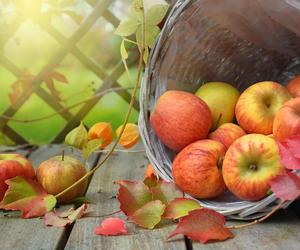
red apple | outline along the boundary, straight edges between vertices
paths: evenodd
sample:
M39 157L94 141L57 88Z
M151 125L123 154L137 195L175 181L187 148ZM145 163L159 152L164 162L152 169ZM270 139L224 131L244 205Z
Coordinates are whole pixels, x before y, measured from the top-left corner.
M5 193L8 187L6 183L5 184L5 180L13 178L17 176L21 176L29 178L34 178L35 174L33 169L29 161L21 155L17 154L0 154L0 201L2 200Z
M283 104L291 98L291 96L287 89L283 86L277 83L269 81L264 82L256 83L245 90L241 95L237 103L235 111L237 120L240 126L248 133L257 133L267 135L272 133L273 123L274 118L279 109L283 106Z
M186 147L178 154L173 162L172 171L174 181L181 190L197 198L203 198L201 199L212 198L218 196L225 190L225 186L221 172L222 161L225 153L225 147L219 142L207 139L195 142Z
M153 111L150 117L150 122L153 129L158 137L166 146L175 151L179 151L189 144L198 140L206 138L211 127L212 123L212 116L207 104L199 98L192 94L186 92L170 90L166 92L159 98Z
M226 185L231 192L241 199L252 201L259 200L266 196L269 189L270 189L269 182L272 178L284 171L284 168L281 163L277 144L274 139L264 135L258 134L249 134L240 138L231 145L227 151L224 159L222 171L224 180Z
M291 80L289 82L287 86L288 91L292 94L293 97L299 97L300 95L300 75L298 76L297 76Z
M274 120L273 133L275 139L281 142L286 141L284 140L293 136L298 135L300 134L300 97L297 97L292 99L285 103L283 107L280 109L276 115Z
M231 123L223 123L218 129L213 132L209 134L208 138L209 138L213 140L221 142L225 147L226 149L227 150L231 144L239 138L247 134L245 132L242 128L235 124Z
M36 172L37 180L49 194L55 195L59 193L70 186L86 174L86 170L80 161L72 157L68 156L56 156L41 163ZM77 197L83 196L87 186L87 180L85 180L62 196L57 199L61 203L66 203Z

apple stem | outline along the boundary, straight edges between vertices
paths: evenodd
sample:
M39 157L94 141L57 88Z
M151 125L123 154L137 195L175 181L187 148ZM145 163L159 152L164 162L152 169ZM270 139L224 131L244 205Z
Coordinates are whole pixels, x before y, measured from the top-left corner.
M255 225L264 221L267 219L276 212L283 207L283 203L285 202L281 202L276 206L267 214L263 217L257 220L255 220L251 222L244 224L232 226L226 227L229 229L239 229L254 225Z
M62 161L64 161L64 157L65 155L64 150L62 150Z
M253 164L251 164L249 168L254 171L256 171L258 169L257 165Z

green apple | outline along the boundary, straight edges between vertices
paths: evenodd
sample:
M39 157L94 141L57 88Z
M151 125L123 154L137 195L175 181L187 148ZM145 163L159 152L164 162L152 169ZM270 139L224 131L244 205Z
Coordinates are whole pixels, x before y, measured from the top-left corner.
M213 119L213 123L212 130L214 130L223 124L232 122L234 120L235 112L235 107L238 99L240 95L240 93L236 88L231 85L227 83L221 82L210 82L203 85L197 90L196 95L202 99L209 107L211 111Z

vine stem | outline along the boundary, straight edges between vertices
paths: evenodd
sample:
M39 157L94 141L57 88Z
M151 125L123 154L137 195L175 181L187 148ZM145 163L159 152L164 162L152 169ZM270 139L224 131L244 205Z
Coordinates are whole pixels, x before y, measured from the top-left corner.
M276 212L280 209L281 209L284 203L285 202L281 202L276 206L267 214L263 217L257 220L255 220L251 222L239 225L229 226L226 228L231 229L239 229L247 227L254 225L255 225L262 222L266 220Z
M105 156L103 160L96 165L93 169L88 172L80 179L64 190L55 196L57 198L62 196L69 191L86 179L95 173L110 157L114 152L114 151L118 144L120 139L122 136L129 119L136 97L137 91L138 90L141 79L143 64L143 59L145 51L145 47L143 46L142 45L142 50L140 56L138 68L138 73L135 86L132 94L131 99L123 125L120 133L117 139L114 143L111 149Z
M48 119L53 117L64 112L68 110L70 110L80 105L88 102L98 98L102 96L111 92L116 92L124 90L133 89L133 87L118 87L114 88L110 88L96 94L95 95L84 100L73 104L69 106L62 108L55 112L44 116L33 119L26 119L28 120L23 119L19 119L4 115L0 115L0 118L11 121L21 123L28 123L35 122Z

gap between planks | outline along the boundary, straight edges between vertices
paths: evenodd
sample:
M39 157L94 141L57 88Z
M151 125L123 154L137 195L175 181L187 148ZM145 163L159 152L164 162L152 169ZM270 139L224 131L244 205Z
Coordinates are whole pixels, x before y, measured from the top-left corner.
M63 228L46 228L43 223L43 221L37 218L25 220L20 218L4 217L6 213L0 212L0 230L7 233L5 234L0 234L1 249L41 249L47 250L50 249L63 249L63 248L67 241L70 233L71 227ZM0 147L0 152L4 151L10 153L16 152L29 158L33 166L36 167L43 161L53 156L61 154L62 150L65 150L65 154L71 154L83 161L78 152L69 148L64 145L45 145L38 148L35 146L25 145L27 146L9 147ZM89 165L93 167L99 159L96 154L91 157ZM7 234L13 235L15 237L6 237ZM68 206L62 206L61 208L65 210Z
M95 226L99 226L104 217L87 217L76 221L67 243L65 249L70 250L105 249L143 250L162 249L172 249L177 250L186 249L186 245L183 237L179 236L170 241L166 241L167 235L176 227L175 223L164 225L154 230L150 230L142 229L128 222L126 224L130 235L124 236L107 237L94 235ZM91 182L86 196L95 203L90 205L89 211L92 211L99 215L106 215L119 210L119 204L115 196L118 188L113 181L126 179L135 180L142 180L148 161L145 153L115 153L95 174ZM121 213L108 216L109 217L119 217L125 220L125 216Z

